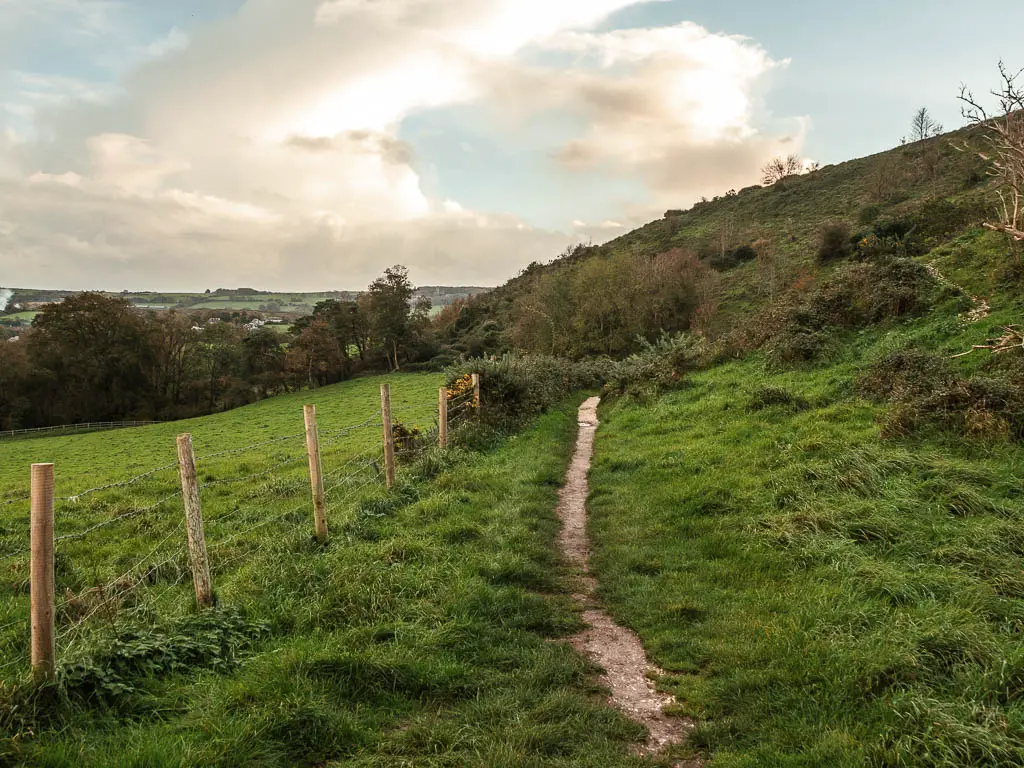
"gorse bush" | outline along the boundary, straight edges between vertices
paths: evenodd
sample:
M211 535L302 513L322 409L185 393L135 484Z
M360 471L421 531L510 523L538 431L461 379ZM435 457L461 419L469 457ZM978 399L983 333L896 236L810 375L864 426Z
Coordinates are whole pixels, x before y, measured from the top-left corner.
M936 429L967 437L1024 440L1024 389L1015 370L996 370L965 378L954 371L947 360L936 355L914 350L903 350L889 354L874 364L857 379L856 386L859 393L877 401L890 402L893 406L883 419L883 436L889 438L909 436Z
M910 259L893 256L884 256L869 261L844 264L829 278L805 294L790 294L761 313L750 332L751 346L764 349L771 365L782 366L813 361L825 356L832 344L837 330L860 328L920 313L932 303L938 286L925 268Z
M680 387L686 373L699 367L706 361L709 350L707 342L702 338L688 334L662 334L655 342L639 339L640 350L625 360L609 364L607 374L607 388L615 394L631 396L637 399L650 399L665 391Z
M487 424L511 428L540 413L572 393L586 389L597 389L602 385L607 364L601 361L576 361L552 356L507 354L495 359L475 359L450 367L446 374L447 387L455 388L471 373L480 373L481 402L480 417Z

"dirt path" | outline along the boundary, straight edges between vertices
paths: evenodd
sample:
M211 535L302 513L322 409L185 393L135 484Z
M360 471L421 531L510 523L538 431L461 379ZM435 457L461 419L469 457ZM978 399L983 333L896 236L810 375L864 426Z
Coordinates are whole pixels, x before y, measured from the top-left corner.
M972 308L958 317L963 325L975 323L987 317L991 313L991 308L986 299L972 295L961 286L951 281L938 269L934 261L925 264L926 270L941 284L959 291L969 298L972 303Z
M640 751L645 754L657 753L669 745L682 743L694 725L692 721L663 715L663 707L674 702L673 697L658 692L647 675L664 674L649 663L639 638L631 631L616 624L612 618L600 608L595 597L596 581L588 572L589 542L586 528L587 516L588 477L597 425L597 405L601 399L595 397L585 401L579 410L579 432L574 455L559 497L558 512L563 524L559 542L564 558L578 569L578 591L573 597L584 607L584 619L588 627L570 640L574 647L587 655L604 670L600 681L611 690L610 703L634 720L648 727L649 738ZM700 762L680 764L696 768Z

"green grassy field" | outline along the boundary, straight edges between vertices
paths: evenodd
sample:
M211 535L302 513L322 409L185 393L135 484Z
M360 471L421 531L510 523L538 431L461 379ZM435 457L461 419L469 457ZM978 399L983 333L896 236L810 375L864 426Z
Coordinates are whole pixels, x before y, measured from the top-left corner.
M371 484L331 505L332 541L324 548L314 542L300 439L205 461L203 455L301 430L301 402L318 402L327 475L379 440L376 423L330 444L332 431L375 416L378 379L365 379L181 424L2 445L1 483L11 495L23 491L27 461L56 459L62 496L172 459L173 435L188 428L195 436L203 483L245 477L293 456L297 463L265 477L207 486L202 493L218 608L196 615L184 555L150 574L150 584L101 610L74 603L59 611L58 624L66 697L52 704L28 693L23 665L5 669L0 690L0 759L8 764L58 766L325 765L378 766L639 766L630 745L642 735L637 726L603 704L593 687L593 671L567 644L549 642L579 628L579 615L562 587L560 562L554 546L556 495L575 434L575 401L542 416L532 429L480 454L456 448L404 467L397 490L384 492L372 469L347 467ZM138 542L175 535L173 546L184 542L178 500L78 542L58 542L58 596L98 583L146 554ZM119 513L174 481L171 470L133 486L97 494L104 501L58 507L58 535ZM3 661L27 654L25 574L18 561L4 561L3 612ZM437 376L390 376L398 417L427 425L436 396ZM3 549L23 544L26 534L23 510L12 504L4 510ZM81 611L93 612L82 629L74 628Z
M164 605L150 606L158 591L126 589L140 579L175 585L187 574L183 517L176 467L176 435L191 432L203 494L204 518L214 569L226 574L269 534L284 528L305 531L310 516L302 405L309 402L317 404L327 488L335 486L327 498L339 514L347 512L356 491L375 478L380 444L379 381L390 380L395 419L427 428L433 423L438 375L406 375L357 380L313 391L283 396L210 417L130 429L0 443L0 550L5 598L0 604L0 663L4 672L21 671L28 656L24 623L27 612L28 480L32 462L55 462L56 535L70 537L57 543L60 620L69 628L60 645L72 650L80 636L103 630L102 622L78 621L94 610L115 615L125 608L162 611ZM175 603L177 613L190 606L184 591L171 589L164 603ZM136 482L118 487L119 482L159 468ZM96 594L93 588L114 583L112 594Z
M8 321L14 321L31 322L40 313L33 311L26 311L24 312L20 312L3 315L2 318Z
M865 365L886 351L909 344L947 352L960 351L1020 313L1006 306L987 320L962 331L953 315L941 312L913 323L849 336L838 361L786 373L771 373L757 357L694 374L688 387L648 406L622 401L603 406L592 475L591 525L600 591L618 618L638 632L655 659L669 674L662 682L703 725L695 738L721 768L768 766L1005 766L1024 764L1024 490L1024 453L1018 444L948 438L882 441L877 421L884 409L853 396L852 380ZM757 399L767 385L790 393L790 403L763 407ZM982 354L959 361L968 370L985 360Z

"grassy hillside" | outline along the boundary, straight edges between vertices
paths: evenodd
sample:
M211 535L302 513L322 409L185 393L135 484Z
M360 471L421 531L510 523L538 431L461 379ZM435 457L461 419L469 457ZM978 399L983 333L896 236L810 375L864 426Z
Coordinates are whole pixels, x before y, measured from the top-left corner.
M991 391L968 407L953 401L979 385L1015 389L1021 380L1021 355L993 358L989 352L948 360L1019 319L1024 308L1013 290L992 294L993 314L975 323L965 322L954 299L938 304L921 317L841 333L830 354L815 363L780 367L755 354L693 374L680 390L649 402L621 398L603 408L592 478L592 531L601 592L618 618L635 629L668 675L662 682L703 725L695 738L719 766L1003 766L1024 764L1024 656L1024 588L1021 414ZM943 269L979 290L988 284L991 265L960 245L940 248ZM912 390L928 404L906 421ZM894 361L928 360L908 376ZM896 387L890 400L871 398L870 388Z
M561 340L555 347L585 355L604 351L590 339L597 324L626 326L615 354L629 354L636 332L654 338L660 330L689 329L702 301L708 316L700 319L701 332L716 338L749 321L753 313L794 287L803 288L830 275L836 264L819 262L818 255L823 229L829 224L843 224L850 236L912 231L904 246L922 262L961 263L964 287L985 296L998 290L999 269L1008 253L1004 238L980 229L980 222L994 215L995 201L983 163L974 150L983 145L976 129L966 129L785 179L769 187L755 186L700 203L687 210L668 211L665 217L600 246L575 248L546 265L536 264L491 293L472 299L459 315L447 316L442 327L452 343L491 352L530 342L530 335L515 330L532 317L544 317L557 327ZM655 256L677 249L695 256L706 271L671 274L668 279L699 283L696 295L674 315L658 315L632 323L621 316L645 297L630 297L630 284L648 268ZM964 250L971 258L948 258Z

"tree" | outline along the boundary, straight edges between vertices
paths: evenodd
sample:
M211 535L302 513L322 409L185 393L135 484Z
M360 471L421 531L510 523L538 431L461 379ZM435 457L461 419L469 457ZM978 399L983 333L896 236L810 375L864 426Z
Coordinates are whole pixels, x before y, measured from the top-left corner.
M274 393L282 386L285 367L285 354L278 333L270 328L261 328L251 332L243 339L244 359L247 379L260 389L262 395L266 397Z
M973 93L963 85L959 99L962 103L962 114L971 124L982 127L988 151L978 153L991 164L989 174L995 178L1000 202L997 221L986 222L984 226L991 230L1007 234L1015 242L1024 242L1024 87L1018 83L1024 69L1013 74L1001 60L999 68L1001 83L990 93L999 100L999 111L991 116Z
M372 282L368 289L366 303L368 324L373 341L382 348L391 370L399 370L399 352L410 339L411 326L410 319L411 301L414 290L408 276L408 270L403 266L397 265L385 270L384 274Z
M764 185L769 186L788 176L799 174L804 170L804 163L798 154L791 154L785 157L778 156L769 161L762 169L762 181Z
M941 135L944 130L943 126L933 119L927 108L923 106L914 114L911 125L910 141L914 143L918 142Z
M61 423L95 420L117 420L151 415L154 409L158 337L155 324L126 300L107 298L97 293L83 293L47 307L34 319L32 334L24 341L32 364L42 375L43 384L36 402L40 420Z
M315 319L300 334L288 350L286 360L287 369L298 385L306 384L311 387L330 383L339 379L343 369L341 349L333 332L327 322L322 319Z

